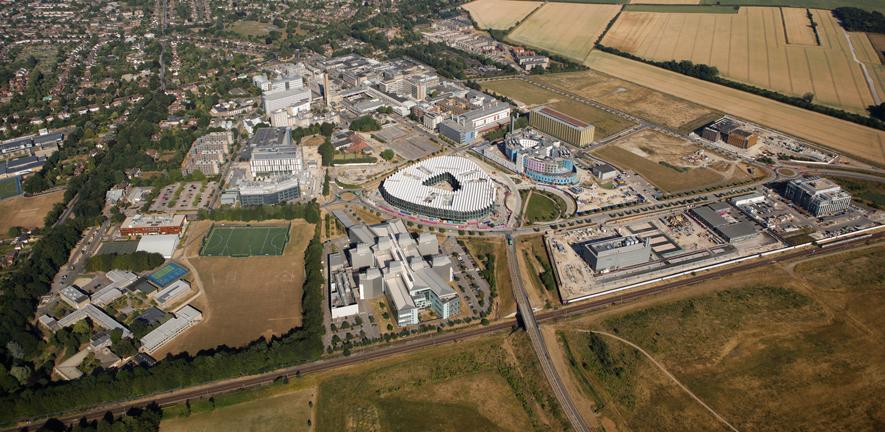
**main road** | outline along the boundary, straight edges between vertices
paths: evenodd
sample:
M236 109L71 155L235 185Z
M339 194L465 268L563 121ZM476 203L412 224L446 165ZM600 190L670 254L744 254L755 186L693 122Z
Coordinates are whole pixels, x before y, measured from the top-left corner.
M117 401L99 406L53 414L61 422L72 424L83 418L90 421L99 419L109 412L118 416L131 408L143 407L153 403L166 406L182 403L191 399L206 398L242 389L268 384L280 377L294 378L305 374L322 372L364 362L485 335L512 328L517 323L515 319L508 319L485 326L472 328L466 330L420 337L385 347L355 352L352 356L327 359L280 369L262 374L212 382L124 401ZM771 256L754 261L740 264L655 286L573 304L555 310L543 311L533 318L533 326L538 322L553 320L607 307L616 304L744 271L772 264L777 262L815 255L823 255L846 250L866 241L879 241L885 234L881 233L850 239L826 249L809 248ZM40 428L47 418L21 420L18 425L2 428L0 432L12 432L24 427Z

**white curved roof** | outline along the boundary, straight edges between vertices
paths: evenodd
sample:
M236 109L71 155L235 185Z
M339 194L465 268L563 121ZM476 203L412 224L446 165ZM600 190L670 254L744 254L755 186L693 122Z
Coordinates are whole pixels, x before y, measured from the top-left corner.
M496 195L496 188L491 178L478 164L464 157L450 156L439 156L419 162L397 172L384 181L383 186L387 193L397 198L434 209L468 212L485 209L494 203ZM427 180L445 173L451 174L461 186L457 191L450 191L424 184Z

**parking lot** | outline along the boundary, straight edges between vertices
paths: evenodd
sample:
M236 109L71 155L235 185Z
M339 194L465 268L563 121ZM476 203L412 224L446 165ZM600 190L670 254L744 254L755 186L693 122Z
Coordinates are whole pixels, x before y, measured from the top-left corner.
M381 130L373 133L373 135L384 140L383 144L390 148L398 155L404 159L409 160L416 160L427 156L438 150L440 146L432 141L431 137L424 131L412 126L399 122L392 122L383 126Z
M217 182L211 181L206 183L198 182L183 182L171 184L163 187L149 209L153 212L160 212L171 211L175 212L186 211L195 211L208 206L213 195L217 189Z

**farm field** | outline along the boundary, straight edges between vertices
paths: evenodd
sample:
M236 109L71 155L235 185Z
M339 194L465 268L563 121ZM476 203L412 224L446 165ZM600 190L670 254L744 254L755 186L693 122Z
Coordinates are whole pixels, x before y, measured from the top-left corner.
M508 39L529 46L549 51L582 62L594 46L596 40L620 9L621 5L606 4L546 3L508 35Z
M745 164L727 161L708 152L705 154L711 159L707 163L689 162L701 148L697 145L684 139L670 136L647 128L618 139L594 151L593 155L607 161L620 168L634 171L664 192L671 193L700 189L743 181L752 178L747 173Z
M0 237L5 237L9 228L17 226L28 228L39 228L43 227L44 218L56 203L62 202L64 197L64 190L60 190L31 197L17 196L0 200Z
M842 29L828 10L810 10L820 37L820 47L816 42L805 9L785 9L769 7L743 7L735 14L623 12L604 39L602 44L652 60L685 60L717 67L723 77L796 96L813 93L814 102L864 114L866 107L873 104L873 97L859 64L854 61L849 44Z
M881 45L877 46L882 50L877 50L873 43L875 36L885 36L859 32L850 32L849 36L855 49L858 59L865 64L876 87L880 99L885 98L885 65L883 65L882 59L885 54L880 53L885 50L885 46Z
M688 131L695 129L720 117L721 113L689 101L607 75L591 71L582 71L557 74L547 74L531 77L530 80L534 80L600 103L647 120L673 128Z
M380 362L370 363L322 381L319 386L316 427L317 432L434 430L439 431L479 430L486 431L560 430L568 428L567 423L546 383L526 335L520 332L510 336L496 335L458 343L457 350L450 346L436 347L413 354Z
M516 23L524 18L535 9L543 2L529 1L503 0L476 0L461 6L468 11L480 29L492 29L505 30L513 27Z
M230 256L239 257L277 255L282 254L289 237L289 226L245 226L239 225L227 226L215 225L207 235L203 246L200 252L200 256Z
M309 402L314 401L316 389L309 387L297 390L272 392L267 390L244 392L216 397L213 408L208 401L192 402L190 416L179 415L177 407L165 411L160 427L160 432L198 432L231 431L273 432L280 431L293 432L310 431L307 420L311 418L313 409L309 406Z
M700 0L631 0L630 3L633 4L662 4L666 5L671 4L679 4L694 5L698 4Z
M880 165L885 165L885 132L852 123L778 102L759 96L685 76L680 74L606 53L595 51L588 58L586 64L594 70L611 75L716 109L753 122L779 130L786 133Z
M547 105L554 109L594 125L596 129L594 138L598 140L617 133L632 126L631 122L613 114L557 94L524 80L516 79L506 79L481 82L482 88L520 102L530 107L541 105Z
M728 430L646 357L614 335L640 347L706 404L739 430L876 430L885 416L885 404L879 396L885 391L885 352L880 311L885 274L880 264L885 253L882 244L864 249L797 263L786 263L743 272L585 317L544 327L546 335L555 332L555 362L563 371L579 407L596 407L607 430ZM589 329L609 334L588 333Z
M196 284L201 287L201 293L191 304L203 313L204 321L173 341L158 354L159 358L169 353L187 352L194 354L200 350L212 348L219 345L242 346L262 336L267 338L285 333L301 324L301 292L304 275L303 253L314 233L314 225L296 219L291 223L289 240L282 255L243 257L199 256L202 240L212 225L211 221L200 221L192 223L188 230L181 262L189 266L193 272ZM278 226L289 221L263 221L261 225Z

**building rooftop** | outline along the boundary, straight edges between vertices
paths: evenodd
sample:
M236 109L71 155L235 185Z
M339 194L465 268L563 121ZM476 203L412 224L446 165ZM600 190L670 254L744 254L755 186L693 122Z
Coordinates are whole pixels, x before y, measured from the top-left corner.
M535 109L536 111L548 116L556 119L573 126L574 127L580 129L586 128L592 126L591 124L578 119L548 107L543 107Z
M268 128L260 128L255 131L253 136L249 140L249 145L253 147L278 147L291 145L291 138L287 128L283 127L272 127Z
M479 211L494 203L496 196L496 187L491 178L480 166L467 158L455 156L440 156L424 160L403 169L384 180L383 187L390 195L405 201L436 209L463 212ZM451 190L443 189L434 185L447 181Z

